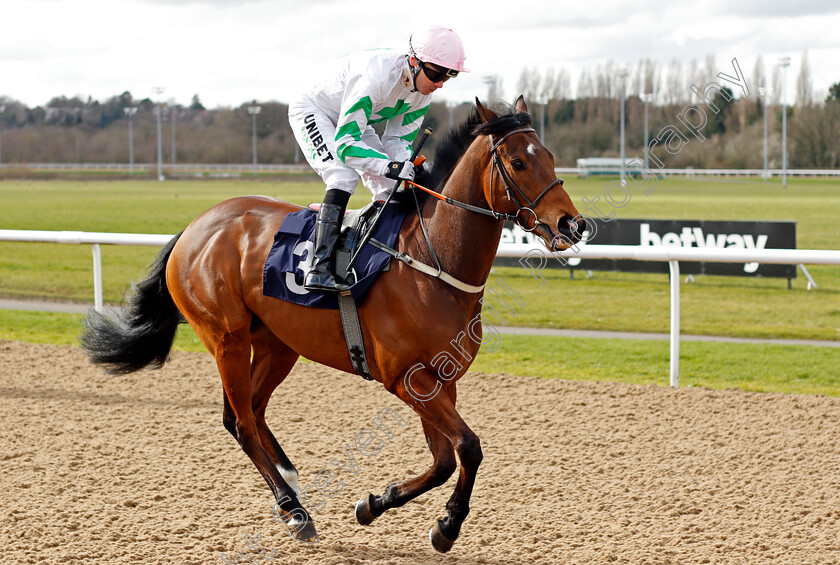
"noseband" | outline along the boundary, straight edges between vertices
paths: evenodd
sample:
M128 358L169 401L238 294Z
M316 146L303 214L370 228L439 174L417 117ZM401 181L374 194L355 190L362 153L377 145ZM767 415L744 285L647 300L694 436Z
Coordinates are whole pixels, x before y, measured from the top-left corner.
M534 231L542 223L534 209L545 195L553 188L558 185L563 186L563 179L556 179L545 188L534 200L530 200L512 179L502 163L498 151L499 147L511 136L518 133L526 133L535 132L534 128L520 128L508 132L494 143L491 135L490 139L492 144L491 151L492 166L490 172L490 209L496 217L501 219L512 220L524 230L528 232ZM514 214L509 214L497 212L493 200L493 178L496 169L504 184L507 198L519 208ZM529 212L534 217L534 226L529 229L526 222L520 222L519 217L523 211Z

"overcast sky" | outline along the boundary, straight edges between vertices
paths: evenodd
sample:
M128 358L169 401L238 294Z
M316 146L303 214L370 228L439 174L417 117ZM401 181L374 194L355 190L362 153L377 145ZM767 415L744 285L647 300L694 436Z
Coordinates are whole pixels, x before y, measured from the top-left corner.
M195 93L207 107L236 106L250 100L287 102L292 92L311 79L313 64L372 46L405 49L411 31L431 22L455 28L465 43L469 73L447 83L435 98L460 101L486 96L485 75L500 75L507 99L513 99L522 67L567 69L574 89L582 69L606 63L633 64L646 57L666 64L673 59L703 64L708 54L715 54L717 70L732 74L731 60L735 57L749 80L758 55L763 57L769 79L780 56L792 58L788 74L788 99L793 101L803 51L807 50L815 93L822 99L829 85L840 81L840 4L837 0L724 0L662 1L598 0L577 3L542 0L493 1L437 0L388 2L365 0L0 0L0 93L32 106L43 105L56 95L91 97L102 100L129 90L135 98L153 97L152 86L166 87L162 98L186 105Z

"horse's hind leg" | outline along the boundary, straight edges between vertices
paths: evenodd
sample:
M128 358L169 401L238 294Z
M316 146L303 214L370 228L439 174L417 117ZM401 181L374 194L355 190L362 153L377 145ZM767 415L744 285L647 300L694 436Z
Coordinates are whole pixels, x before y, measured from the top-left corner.
M429 421L422 419L422 423L427 442L434 459L432 466L422 475L388 487L382 496L375 496L371 494L359 500L355 508L355 516L360 525L368 525L387 510L401 506L434 488L443 485L455 471L457 467L454 450L449 439L434 427ZM454 399L454 383L450 387Z
M265 414L268 402L274 390L287 376L300 356L278 339L263 324L251 328L251 340L253 351L251 366L252 405L262 445L285 481L299 494L298 479L298 472L281 447L266 423Z
M251 340L249 327L226 333L219 340L215 350L215 357L221 375L224 391L235 419L234 428L237 441L264 478L275 497L282 516L289 524L291 536L306 541L317 541L317 535L310 516L300 503L294 490L283 478L262 444L259 428L252 404L252 388L250 366Z

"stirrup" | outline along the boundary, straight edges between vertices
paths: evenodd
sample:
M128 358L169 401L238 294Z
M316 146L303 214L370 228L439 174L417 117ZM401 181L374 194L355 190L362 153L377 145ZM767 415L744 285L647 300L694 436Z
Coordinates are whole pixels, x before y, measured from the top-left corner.
M349 290L350 284L339 277L331 273L323 274L318 274L310 272L305 278L303 287L307 290L312 291L334 293L339 293Z

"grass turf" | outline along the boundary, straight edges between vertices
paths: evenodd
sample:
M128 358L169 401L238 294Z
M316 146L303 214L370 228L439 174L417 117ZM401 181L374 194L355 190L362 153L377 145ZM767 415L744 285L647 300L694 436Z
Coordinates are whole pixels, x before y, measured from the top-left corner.
M256 193L277 196L299 204L320 200L323 188L318 182L182 181L178 182L130 181L5 181L0 183L3 205L0 228L149 233L176 233L201 212L225 198ZM801 276L788 291L784 280L701 276L681 287L682 333L774 338L840 340L840 268L813 266L808 268L819 284L819 290L807 292ZM695 180L665 179L650 197L635 193L629 203L617 211L620 217L694 219L758 219L797 220L798 248L840 249L836 220L840 212L840 182L792 179L786 191L777 183L739 180ZM667 275L597 272L592 279L570 278L567 271L542 272L548 281L544 287L523 269L497 268L489 282L501 277L526 303L508 322L512 325L629 331L667 332L669 320ZM666 342L583 339L505 335L501 350L480 354L473 369L552 377L666 383L668 351ZM681 350L681 384L716 387L836 394L839 362L837 349L767 345L683 342ZM89 246L0 242L0 296L92 302L92 260ZM81 317L63 314L0 311L0 337L45 343L75 343ZM103 246L103 271L106 302L119 303L129 282L141 278L158 249ZM585 196L602 195L606 180L567 179L566 186L575 203ZM204 350L193 332L183 327L176 343L177 349ZM362 206L369 198L359 190L350 206Z
M496 348L483 348L470 370L573 380L620 382L642 385L668 385L669 347L668 341L552 337L502 334ZM699 386L718 389L735 388L752 391L840 396L840 348L759 344L682 341L680 354L680 387ZM0 310L0 339L46 344L77 345L83 317L78 314ZM181 351L207 352L189 326L181 325L173 349Z

